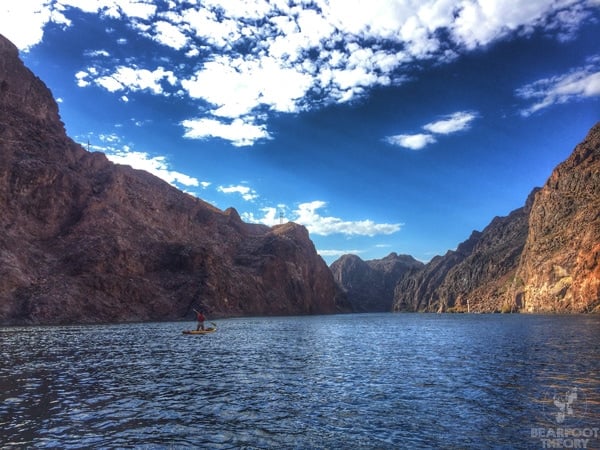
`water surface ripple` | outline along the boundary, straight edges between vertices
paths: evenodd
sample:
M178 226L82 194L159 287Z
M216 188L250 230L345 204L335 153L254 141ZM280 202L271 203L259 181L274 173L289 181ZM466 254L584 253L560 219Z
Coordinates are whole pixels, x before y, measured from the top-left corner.
M265 448L330 449L341 448L543 448L538 430L565 428L584 430L600 426L600 316L377 314L304 317L226 319L219 321L219 332L203 336L183 336L180 331L192 324L164 323L94 326L0 328L0 445L4 448L34 447L39 448ZM570 392L578 393L571 412L559 423L554 400ZM600 437L587 442L587 448L600 448Z

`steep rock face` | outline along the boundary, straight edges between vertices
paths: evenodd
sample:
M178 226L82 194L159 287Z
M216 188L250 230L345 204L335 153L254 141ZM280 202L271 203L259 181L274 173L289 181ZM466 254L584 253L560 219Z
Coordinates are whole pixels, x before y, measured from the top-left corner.
M330 268L338 285L346 295L351 311L356 312L380 312L391 311L394 298L394 289L399 280L423 267L423 264L410 256L393 253L382 259L365 261L355 255L344 255L333 263Z
M600 311L600 122L593 127L584 141L578 145L568 159L559 165L553 172L542 189L536 194L529 220L529 232L516 278L514 302L528 312L573 312Z
M481 237L481 233L474 231L468 240L459 245L456 251L449 251L443 256L436 256L418 272L402 280L400 280L395 289L393 307L394 311L437 311L444 303L440 301L440 294L437 290L444 282L446 277L450 271L469 256L474 247Z
M459 245L456 251L449 251L446 255L436 257L429 262L422 271L398 283L395 293L394 310L399 311L434 311L483 312L500 311L510 296L510 290L519 259L527 234L527 219L531 201L526 206L514 211L506 217L497 217L481 232L474 231L468 240Z
M483 312L506 311L549 312L600 312L600 124L596 124L582 143L578 145L570 157L556 168L543 188L534 190L527 200L525 207L515 210L508 217L494 219L482 233L476 232L455 251L433 259L419 272L401 281L396 287L394 309L398 311L460 311Z
M17 49L0 35L0 252L0 324L98 322L175 319L185 317L194 306L202 308L210 315L331 313L335 311L336 284L324 261L318 256L305 228L291 223L273 228L243 223L234 209L222 211L198 199L183 193L148 173L112 164L101 154L87 152L66 135L50 90L19 61Z

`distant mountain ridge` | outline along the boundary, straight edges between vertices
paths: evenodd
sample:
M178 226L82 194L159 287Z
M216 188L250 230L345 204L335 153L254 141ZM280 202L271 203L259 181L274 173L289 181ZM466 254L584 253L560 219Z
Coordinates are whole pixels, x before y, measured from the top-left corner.
M234 209L222 211L203 201L180 191L148 173L112 163L102 154L88 152L67 137L52 95L44 83L24 66L14 45L0 35L0 246L0 324L113 322L176 319L190 316L192 307L201 308L209 315L258 315L331 313L337 311L335 301L338 291L330 271L315 249L305 228L293 223L271 227L244 223Z
M396 281L392 310L397 311L459 312L552 312L563 313L600 312L600 122L590 130L584 141L577 146L569 158L555 169L544 186L533 190L523 207L511 212L507 217L496 217L482 232L476 231L455 250L434 258L417 271L400 274ZM380 293L376 288L369 291L369 282L357 289L356 284L349 286L342 277L336 276L337 285L348 294L347 302L355 305L362 303L369 305ZM354 273L354 279L369 279L370 263L353 261L354 267L363 267L363 273ZM334 272L345 261L343 257L331 265Z
M394 291L398 280L421 269L424 264L407 255L399 255L392 253L384 258L366 261L355 255L345 255L337 260L330 266L336 282L341 288L346 296L348 308L353 312L383 312L391 310L394 302Z
M486 312L501 311L548 312L600 312L600 123L596 124L567 160L558 166L542 188L533 190L524 207L495 219L482 231L476 231L454 251L435 258L425 265L406 255L391 254L380 260L364 261L350 254L342 257L328 268L316 251L305 227L292 223L272 227L243 223L235 209L222 210L180 191L148 173L110 163L103 154L87 152L67 136L50 90L20 61L16 47L0 35L0 271L0 324L78 323L165 320L189 317L194 306L213 316L333 313L337 312L406 311Z

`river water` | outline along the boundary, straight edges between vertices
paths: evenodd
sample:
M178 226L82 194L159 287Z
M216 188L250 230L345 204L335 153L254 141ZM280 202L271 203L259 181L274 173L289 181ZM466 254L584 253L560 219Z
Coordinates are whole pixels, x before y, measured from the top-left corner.
M569 448L600 448L600 316L393 314L332 315L328 316L218 319L218 332L202 336L185 336L180 332L194 323L161 323L91 326L0 328L0 448L261 448L332 449L343 448L388 449L397 448L545 448L556 443Z

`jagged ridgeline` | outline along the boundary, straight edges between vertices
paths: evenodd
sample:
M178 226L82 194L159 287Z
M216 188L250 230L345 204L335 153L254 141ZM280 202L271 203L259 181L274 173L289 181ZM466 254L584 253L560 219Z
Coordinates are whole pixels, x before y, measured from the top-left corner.
M463 312L555 312L565 313L600 312L600 122L575 149L569 158L555 169L543 187L532 191L524 206L503 217L496 217L482 232L476 231L455 250L434 258L424 267L392 273L389 265L381 264L386 259L363 262L357 257L342 257L332 265L336 280L347 295L348 302L354 310L360 310L373 301L373 293L380 297L384 295L394 311ZM395 277L395 288L393 294L378 289L384 279L390 284L390 276ZM396 259L391 254L387 262Z
M507 216L495 218L482 232L475 232L455 249L423 265L409 256L392 254L384 259L364 262L357 257L342 257L329 268L317 254L305 228L293 223L272 227L243 223L234 209L223 211L180 191L148 173L113 164L101 153L90 153L66 136L56 103L45 84L24 66L14 45L0 35L0 283L0 324L109 322L184 318L197 305L213 316L329 313L337 311L442 311L469 312L515 311L538 312L600 312L600 124L596 124L567 160L558 166L541 189L534 189L524 205Z
M55 100L43 82L24 66L14 45L0 35L0 257L0 324L38 323L74 323L178 319L188 315L194 305L212 316L331 313L336 311L336 286L329 268L317 254L305 228L292 223L272 227L243 223L234 209L222 211L205 202L180 191L148 173L112 163L102 154L88 152L66 135Z

